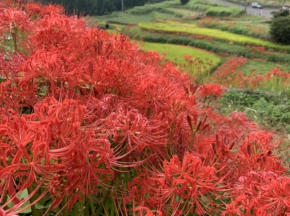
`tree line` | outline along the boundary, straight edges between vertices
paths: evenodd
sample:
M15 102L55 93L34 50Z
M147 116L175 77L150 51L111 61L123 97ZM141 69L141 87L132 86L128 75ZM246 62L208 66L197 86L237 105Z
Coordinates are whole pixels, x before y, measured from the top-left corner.
M109 14L114 11L120 11L123 9L127 9L136 6L141 6L145 4L149 0L42 0L42 2L46 3L50 3L50 2L59 4L63 5L66 10L66 12L71 14L71 13L87 15L104 15Z

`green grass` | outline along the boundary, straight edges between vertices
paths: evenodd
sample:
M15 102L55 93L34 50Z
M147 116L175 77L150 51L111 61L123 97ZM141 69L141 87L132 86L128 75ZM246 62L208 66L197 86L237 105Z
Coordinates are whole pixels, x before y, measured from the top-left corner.
M211 29L199 27L193 24L187 24L172 22L168 22L166 23L139 23L139 26L144 29L148 30L152 30L160 32L177 33L182 33L196 35L200 35L204 36L211 37L218 40L225 41L235 44L246 45L263 46L269 48L267 49L281 50L285 50L290 51L290 46L284 46L260 39L254 38L252 37L235 34L217 29Z
M205 13L206 13L207 16L222 17L230 17L228 16L234 17L238 17L244 14L244 10L239 9L235 7L226 7L228 8L217 6L219 7L211 7L207 9Z
M210 28L219 29L223 31L225 31L237 34L249 36L262 39L265 40L270 40L271 38L270 33L269 35L270 28L270 24L263 21L259 22L255 21L256 22L248 21L241 21L240 19L222 20L221 20L217 18L211 18L207 17L205 18L200 20L196 22L199 27L203 27Z
M191 56L193 60L196 59L200 59L200 60L205 63L201 66L205 67L201 70L205 73L209 73L213 71L221 62L221 58L213 53L212 53L202 50L190 47L177 45L168 44L150 43L147 42L142 45L142 49L148 51L155 51L162 55L165 55L165 58L173 62L183 69L190 73L194 73L197 71L195 70L188 70L192 68L190 66L184 58L184 56ZM196 74L190 74L193 75L198 75Z
M235 19L238 19L240 21L266 21L268 20L264 17L260 16L255 16L247 14L245 14L240 17Z
M143 6L138 6L131 9L127 10L128 13L139 15L143 14L147 14L153 11L155 11L162 10L162 9L175 7L176 5L180 5L180 1L178 0L175 0L171 1L165 1L160 3L152 4L147 4ZM192 0L195 1L197 0Z
M286 72L286 71L290 71L290 69L289 65L275 63L273 62L264 61L250 60L249 62L241 67L240 70L242 72L246 75L250 75L253 70L257 71L256 72L256 74L265 74L271 71L273 68L278 67L282 69Z
M174 13L180 14L184 17L182 18L192 17L196 17L199 13L200 12L185 9L177 8L167 8L168 11L172 11Z

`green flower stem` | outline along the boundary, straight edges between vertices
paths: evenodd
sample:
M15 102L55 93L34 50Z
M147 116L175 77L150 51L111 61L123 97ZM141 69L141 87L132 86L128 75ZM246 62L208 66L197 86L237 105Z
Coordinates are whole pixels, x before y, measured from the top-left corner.
M75 216L79 215L80 211L80 205L79 207L78 202L76 202L73 206L71 213L71 216Z
M36 208L34 204L32 207L31 205L32 216L40 216L40 213ZM33 203L37 198L38 193L35 193L30 199L30 203ZM27 188L29 194L33 193L34 189L33 185L31 185L31 186Z
M91 215L92 216L96 216L95 211L95 207L92 201L92 199L88 199L89 204L92 212Z
M63 199L61 203L62 215L63 216L68 216L68 205L67 201L68 203L67 194Z
M7 202L7 194L5 194L3 200L1 204L0 202L1 205ZM4 210L8 209L7 205L6 207L5 205Z
M85 204L84 215L90 215L89 212L89 201L88 200L90 199L86 198L85 200Z
M109 197L111 191L109 190L108 189L103 199L103 203L101 204L100 205L98 209L97 210L96 214L94 215L100 215L102 211L103 210L106 203ZM111 181L110 186L113 186L114 182L115 181Z

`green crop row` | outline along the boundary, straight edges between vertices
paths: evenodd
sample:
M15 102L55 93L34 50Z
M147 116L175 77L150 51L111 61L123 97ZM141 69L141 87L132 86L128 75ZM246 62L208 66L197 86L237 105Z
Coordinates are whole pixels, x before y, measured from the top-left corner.
M133 39L146 41L147 42L165 43L186 45L218 53L228 53L232 55L242 56L253 59L254 58L264 59L268 61L274 62L278 62L289 63L290 55L282 53L274 52L270 54L265 55L265 54L255 50L250 50L246 47L241 45L224 43L224 42L216 40L209 41L204 39L198 39L186 36L181 36L169 34L154 33L150 32L143 31L137 26L134 27L122 29L122 33Z
M217 29L211 29L199 27L195 25L191 24L185 24L170 22L165 23L139 23L139 25L142 29L160 32L169 33L177 33L175 34L184 33L190 35L198 35L215 38L214 39L234 44L243 45L265 46L268 49L279 50L283 50L290 51L290 46L285 46L267 41L242 35L238 35L233 33L227 32Z
M219 28L224 31L228 31L235 34L243 35L252 37L259 38L263 40L270 40L271 38L270 34L266 32L254 32L249 29L246 28L241 26L236 26L229 28L223 27Z
M263 40L270 40L271 38L270 34L267 32L269 32L269 28L265 23L264 25L260 24L259 25L263 27L257 27L254 25L250 27L246 27L247 24L246 24L242 22L236 22L235 21L233 26L229 25L234 22L230 22L215 22L217 21L209 22L198 21L197 24L201 27L211 28L218 29L236 34L248 36L262 39Z

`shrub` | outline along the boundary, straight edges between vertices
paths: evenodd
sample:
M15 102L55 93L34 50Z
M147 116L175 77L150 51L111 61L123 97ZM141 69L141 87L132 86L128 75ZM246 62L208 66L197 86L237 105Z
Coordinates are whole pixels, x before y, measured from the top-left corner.
M211 7L206 10L206 14L207 16L222 17L231 16L236 17L242 15L244 12L244 10L242 10L232 7L226 8L228 7Z
M274 19L273 20L270 27L270 33L273 38L278 42L285 44L290 44L290 36L289 38L290 32L290 16L282 16Z
M274 14L274 18L283 17L290 15L289 14L289 10L281 10L277 12L272 13Z
M223 17L227 16L231 16L232 12L230 9L231 8L224 8L214 7L210 7L212 8L208 8L206 12L207 17L208 16Z
M238 110L246 113L246 114L250 119L254 119L264 126L269 127L274 127L280 131L289 131L289 121L290 111L289 113L290 103L289 96L283 95L272 95L257 91L249 91L237 92L230 90L220 99L220 103L223 104L222 110L228 112L234 110Z
M180 0L180 1L182 5L186 5L190 0Z

